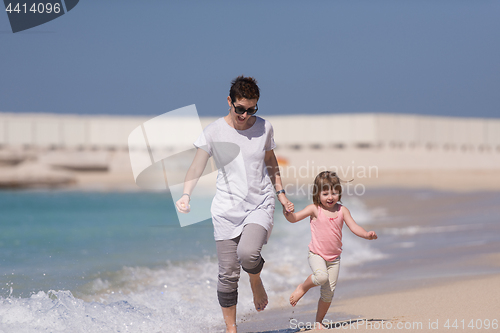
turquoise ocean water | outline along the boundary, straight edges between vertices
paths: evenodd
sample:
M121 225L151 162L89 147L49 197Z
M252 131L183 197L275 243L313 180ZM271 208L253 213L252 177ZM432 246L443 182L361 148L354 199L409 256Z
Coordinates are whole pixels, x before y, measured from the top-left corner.
M125 266L133 266L138 265L152 267L163 264L168 260L172 261L197 259L202 255L213 255L213 230L209 220L186 228L180 228L168 193L98 193L76 192L0 192L0 259L2 269L3 295L13 287L12 295L25 297L34 292L48 288L55 289L73 289L100 273L116 271Z

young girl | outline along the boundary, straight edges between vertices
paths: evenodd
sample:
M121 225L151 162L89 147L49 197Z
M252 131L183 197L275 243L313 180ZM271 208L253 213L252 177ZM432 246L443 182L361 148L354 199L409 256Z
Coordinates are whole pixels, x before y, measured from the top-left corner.
M293 307L310 288L321 285L321 293L316 316L316 322L319 328L324 328L322 322L330 306L333 297L339 271L340 257L342 250L342 229L344 221L355 235L370 240L377 239L377 234L373 231L368 232L354 221L348 209L340 204L342 189L339 178L335 172L325 171L316 176L313 187L313 203L302 210L294 213L284 210L284 215L289 222L294 223L310 216L311 236L308 260L313 273L295 289L290 298L290 303Z

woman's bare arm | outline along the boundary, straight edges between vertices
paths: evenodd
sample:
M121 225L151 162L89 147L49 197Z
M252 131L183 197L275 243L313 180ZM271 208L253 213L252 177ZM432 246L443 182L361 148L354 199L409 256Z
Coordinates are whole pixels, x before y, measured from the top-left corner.
M186 213L190 211L189 203L191 194L198 181L202 174L210 157L208 153L202 149L198 148L192 163L187 172L184 183L184 188L183 193L188 195L182 195L180 199L176 202L176 206L179 212Z
M273 150L268 150L270 151L266 151L264 159L271 181L276 191L279 191L283 189L280 172L277 160ZM278 199L283 206L288 212L294 212L294 207L293 203L288 200L285 193L281 193L278 195Z

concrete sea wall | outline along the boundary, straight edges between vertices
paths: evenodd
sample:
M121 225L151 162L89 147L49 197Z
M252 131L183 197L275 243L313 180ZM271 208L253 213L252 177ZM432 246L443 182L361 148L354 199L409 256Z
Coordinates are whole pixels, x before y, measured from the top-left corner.
M380 114L334 114L328 115L263 116L273 124L277 145L299 149L304 148L354 147L363 148L386 147L404 149L423 147L430 149L493 150L500 151L500 119L466 118L410 115ZM38 148L61 149L126 150L128 146L128 136L135 128L154 117L104 116L0 113L0 146L6 148ZM203 127L217 118L188 118L179 117L168 119L178 123L178 130L164 133L166 144L175 148L183 128L200 121Z

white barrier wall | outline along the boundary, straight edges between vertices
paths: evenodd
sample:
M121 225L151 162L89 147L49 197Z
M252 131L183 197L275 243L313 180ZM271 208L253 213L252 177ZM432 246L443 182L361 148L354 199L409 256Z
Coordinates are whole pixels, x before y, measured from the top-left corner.
M469 134L465 132L469 131L468 130L467 125L467 119L459 118L455 119L451 119L450 121L452 124L452 130L450 136L450 144L455 145L458 147L461 147L468 144L468 138Z
M354 122L353 118L349 115L335 115L330 118L332 119L327 119L327 123L332 126L330 141L332 145L339 145L339 144L348 146L354 144L354 135L353 128Z
M377 143L381 145L387 145L390 147L413 147L422 144L421 140L419 136L418 116L412 115L397 115L379 114L377 117Z
M359 114L355 115L324 115L276 116L264 117L273 124L276 141L278 145L283 144L294 146L312 146L327 147L341 144L346 146L363 144L372 145L377 139L377 119L375 114Z
M17 119L9 119L6 128L6 143L10 145L29 145L33 144L34 140L33 122L27 122L22 119Z
M499 145L500 147L500 119L494 119L486 122L486 133L485 140L489 145L498 147Z
M68 147L83 147L87 145L89 141L88 136L88 125L87 121L75 119L62 119L61 140L61 145Z
M140 117L134 118L125 117L121 119L117 117L106 117L93 117L87 121L88 143L91 147L101 147L121 149L126 149L128 146L128 136L136 127L141 125L147 118Z
M383 114L334 114L330 115L263 116L273 124L277 147L291 146L308 148L313 147L321 148L334 146L406 148L410 147L478 149L500 149L500 119L489 119ZM0 113L0 145L15 147L57 147L68 148L127 149L129 135L133 130L153 117L98 116L39 114L24 114ZM169 118L168 130L161 132L163 142L171 144L167 149L176 149L176 145L183 134L183 129L190 128L191 119L180 117ZM218 118L217 117L200 118L202 128Z

